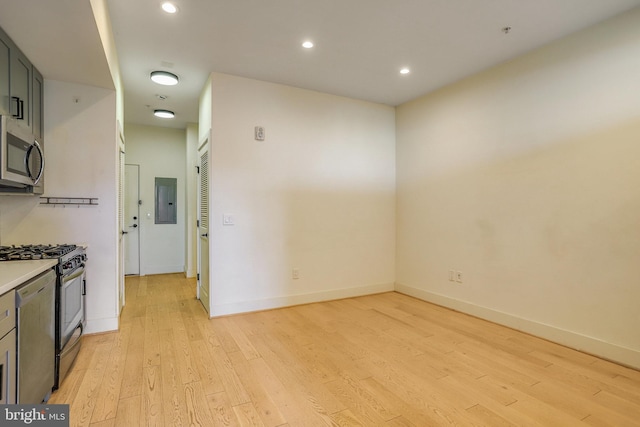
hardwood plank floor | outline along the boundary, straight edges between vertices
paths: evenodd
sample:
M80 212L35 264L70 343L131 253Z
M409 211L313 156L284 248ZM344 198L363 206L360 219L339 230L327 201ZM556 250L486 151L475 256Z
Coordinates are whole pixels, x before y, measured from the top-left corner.
M292 426L435 426L444 425L529 426L640 426L640 372L506 328L393 292L209 320L195 295L195 281L178 274L126 278L126 303L119 332L87 336L71 372L49 403L70 403L71 426Z

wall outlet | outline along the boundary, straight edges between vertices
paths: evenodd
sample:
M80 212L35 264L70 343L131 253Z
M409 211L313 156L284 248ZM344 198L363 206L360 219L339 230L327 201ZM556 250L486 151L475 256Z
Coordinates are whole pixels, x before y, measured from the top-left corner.
M455 281L455 276L456 278L455 272L454 270L449 270L449 281Z
M234 219L233 215L229 214L223 214L223 225L227 226L234 225Z
M299 269L295 268L293 269L292 270L292 279L298 279L300 278L300 274Z
M461 271L457 271L456 274L456 282L461 283L463 282L463 273Z

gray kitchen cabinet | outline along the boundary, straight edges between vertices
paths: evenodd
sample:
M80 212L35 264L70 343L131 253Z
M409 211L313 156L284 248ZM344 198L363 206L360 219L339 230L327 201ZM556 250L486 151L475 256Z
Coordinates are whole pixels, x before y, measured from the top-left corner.
M15 392L16 384L16 375L17 371L16 364L16 333L15 310L15 291L13 290L1 296L0 297L0 404L12 404L16 403L16 396Z
M30 111L31 103L32 66L28 59L18 49L12 50L11 61L10 79L11 85L11 90L10 109L12 116L19 120L22 125L27 128L31 128L32 124Z
M10 72L10 58L11 46L1 29L0 30L0 113L5 114L9 114L10 100L10 82L9 78Z
M12 116L24 127L42 139L43 129L43 76L33 65L6 33L0 28L0 113Z
M43 101L44 89L44 82L42 74L34 67L32 69L32 100L31 104L32 108L32 131L41 144L42 146L42 142L44 130L43 125L44 105Z

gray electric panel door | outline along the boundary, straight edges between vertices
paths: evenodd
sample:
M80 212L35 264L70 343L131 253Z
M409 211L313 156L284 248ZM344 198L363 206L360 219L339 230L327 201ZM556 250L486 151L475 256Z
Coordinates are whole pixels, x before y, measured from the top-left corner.
M163 178L155 177L155 224L177 224L177 178Z

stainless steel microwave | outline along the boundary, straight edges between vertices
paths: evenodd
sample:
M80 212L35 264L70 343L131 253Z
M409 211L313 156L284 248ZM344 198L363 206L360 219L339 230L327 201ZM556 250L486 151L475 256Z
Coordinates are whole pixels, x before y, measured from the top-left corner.
M43 194L44 153L41 144L34 135L26 130L12 118L5 115L0 115L0 192Z

